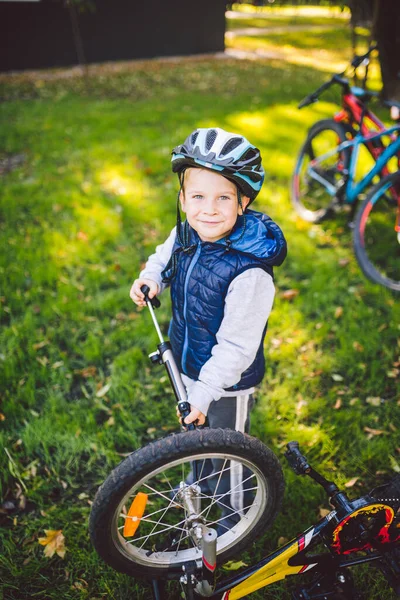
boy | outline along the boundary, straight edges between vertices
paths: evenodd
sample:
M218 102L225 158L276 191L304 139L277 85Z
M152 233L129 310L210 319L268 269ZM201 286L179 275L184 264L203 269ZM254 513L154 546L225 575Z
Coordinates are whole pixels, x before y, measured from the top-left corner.
M177 208L177 224L167 239L148 260L144 269L132 285L130 296L139 307L145 304L141 287L145 284L150 288L149 297L159 294L170 284L173 314L168 335L187 390L191 411L184 423L204 424L207 416L210 427L225 427L248 432L251 395L262 379L265 371L263 342L274 296L273 266L281 264L286 256L286 242L280 229L267 215L247 209L261 188L264 178L260 152L241 135L230 133L218 128L196 130L172 152L172 168L179 176L180 186ZM186 215L186 221L181 222L179 204Z

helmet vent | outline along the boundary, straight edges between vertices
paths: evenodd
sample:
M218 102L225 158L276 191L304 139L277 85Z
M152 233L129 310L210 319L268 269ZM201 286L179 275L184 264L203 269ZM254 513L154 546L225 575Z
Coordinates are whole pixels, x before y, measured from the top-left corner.
M199 133L200 132L196 131L192 134L191 139L191 143L194 144L195 144L196 141Z
M232 138L225 144L220 153L221 156L224 156L229 153L237 147L243 142L243 138L237 137L233 138Z
M257 152L253 149L251 148L242 156L242 160L250 160L255 157L257 156Z
M208 131L206 137L206 150L209 151L213 145L217 137L217 132L213 129L212 129Z

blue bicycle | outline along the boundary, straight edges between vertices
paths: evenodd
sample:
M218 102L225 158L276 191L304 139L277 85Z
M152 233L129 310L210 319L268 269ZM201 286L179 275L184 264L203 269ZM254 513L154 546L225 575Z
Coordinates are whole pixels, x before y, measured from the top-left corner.
M333 77L300 103L301 108L317 101L322 92L337 83L342 89L342 110L331 119L324 119L314 124L310 129L298 156L293 177L291 195L293 204L300 217L310 222L319 222L337 212L347 205L351 207L350 217L354 222L353 243L356 257L364 274L371 280L396 292L400 292L400 122L387 128L368 107L366 102L377 94L365 89L365 79L363 88L348 85L349 81L340 74ZM375 163L359 181L355 177L361 145L365 147ZM364 55L353 60L352 65L355 69L369 59L372 48ZM356 211L360 195L367 191L367 195ZM400 108L400 103L387 102L387 106Z

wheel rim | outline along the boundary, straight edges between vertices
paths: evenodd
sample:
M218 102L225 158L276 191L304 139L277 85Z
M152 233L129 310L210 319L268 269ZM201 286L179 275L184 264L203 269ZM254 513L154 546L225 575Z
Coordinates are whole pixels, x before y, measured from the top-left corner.
M208 454L196 454L176 460L151 471L137 482L122 499L113 516L111 534L113 543L121 554L143 567L170 568L178 567L184 562L201 559L201 551L189 533L188 510L177 487L189 477L193 461L197 462L198 478L189 484L183 483L183 490L192 489L198 484L203 487L200 493L195 492L194 496L200 504L200 508L197 512L207 527L215 527L224 530L225 517L223 511L228 514L229 519L239 520L233 527L217 537L217 553L220 554L238 543L253 530L263 514L270 495L268 482L258 468L247 460L231 454L213 452ZM225 493L221 483L223 475L231 474L238 470L244 469L245 503L241 512L240 507L231 508L239 489L238 485L232 487L230 496ZM127 516L139 493L144 493L149 497L143 516L139 518L140 524L133 536L124 537L123 532L126 521L133 518ZM216 471L210 476L205 470L207 458L219 462ZM206 483L213 487L213 491L204 490Z
M307 141L303 149L302 155L296 167L294 178L294 196L303 209L304 215L310 219L326 212L332 204L334 195L328 192L327 188L316 177L326 181L337 189L343 179L344 161L344 152L335 152L312 165L312 161L332 151L340 142L337 132L326 129L314 135ZM310 175L310 167L312 167L314 175Z
M398 207L396 202L390 195L390 189L394 182L390 181L385 185L379 188L366 204L360 220L359 228L361 251L365 258L366 264L366 274L374 280L384 283L400 286L400 239L395 227Z

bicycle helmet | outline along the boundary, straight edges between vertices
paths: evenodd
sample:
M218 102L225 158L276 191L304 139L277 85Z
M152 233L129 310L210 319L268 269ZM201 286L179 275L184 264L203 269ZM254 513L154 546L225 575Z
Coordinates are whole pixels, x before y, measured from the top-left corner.
M245 138L241 135L227 132L219 128L199 128L190 134L182 145L175 147L172 152L172 170L179 174L187 167L199 167L214 170L235 183L239 188L242 194L250 198L250 202L254 200L261 188L264 180L264 170L261 164L261 158L260 151Z

